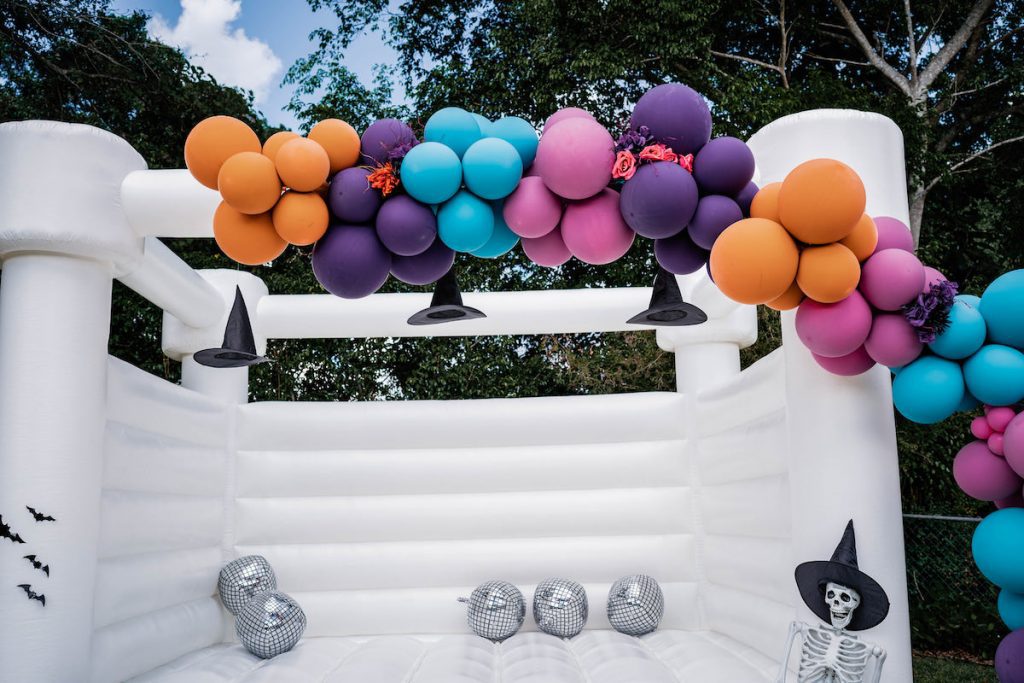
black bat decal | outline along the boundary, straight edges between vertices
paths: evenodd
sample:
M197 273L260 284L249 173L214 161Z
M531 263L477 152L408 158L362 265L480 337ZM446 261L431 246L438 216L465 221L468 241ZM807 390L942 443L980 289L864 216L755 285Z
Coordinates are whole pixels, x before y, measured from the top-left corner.
M37 556L33 554L29 555L23 556L23 558L29 560L33 567L42 571L48 576L50 575L49 565L44 565L42 562L37 560Z
M0 538L6 538L10 540L14 543L24 544L25 542L21 536L17 533L12 533L10 526L4 522L2 516L0 516Z
M37 593L33 590L29 584L19 584L18 587L25 591L25 592L29 600L36 600L42 603L44 607L46 603L46 596L42 594Z
M38 512L36 509L30 506L26 506L26 509L33 515L35 522L56 521L54 517Z

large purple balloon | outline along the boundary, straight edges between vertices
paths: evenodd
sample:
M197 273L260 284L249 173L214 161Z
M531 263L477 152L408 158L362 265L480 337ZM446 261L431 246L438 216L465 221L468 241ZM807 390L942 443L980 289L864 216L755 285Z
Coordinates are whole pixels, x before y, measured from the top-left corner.
M743 219L743 212L739 205L728 197L720 195L707 195L699 200L694 214L690 221L688 231L693 242L705 250L710 250L721 233L732 224Z
M424 252L434 241L437 235L437 222L436 217L428 205L419 202L406 195L397 195L384 202L377 214L375 225L378 236L382 242L393 254L401 256L413 256Z
M315 277L326 290L339 297L351 299L364 297L378 290L388 277L392 259L391 255L378 238L374 229L368 226L344 224L337 224L330 227L327 232L314 246L312 254L312 266Z
M364 132L361 138L361 163L383 163L387 161L390 152L397 147L404 145L414 145L417 141L411 128L406 124L396 119L389 118L375 121Z
M735 196L735 200L743 212L744 217L750 217L750 207L753 199L759 189L757 185L751 181Z
M624 184L621 193L619 208L624 220L637 234L654 239L670 237L682 231L694 214L698 201L698 190L691 174L677 164L669 162L656 162L640 166L633 177Z
M423 253L413 256L396 256L392 259L391 272L396 278L408 284L415 285L426 285L436 281L448 272L454 263L455 252L444 244L440 239L436 239L432 245Z
M338 221L345 223L366 223L372 220L381 204L379 192L369 186L368 177L370 170L360 167L351 167L338 172L331 181L328 198L328 204L332 214Z
M995 671L1000 683L1024 683L1024 629L1018 629L1005 636L998 647L995 656Z
M635 129L646 126L657 141L667 144L676 152L681 154L696 153L709 141L711 132L711 114L701 95L689 87L675 83L667 83L652 88L639 99L633 111L630 122L631 127Z
M697 246L690 237L688 230L684 230L671 237L655 240L654 250L656 259L661 266L670 272L679 275L693 273L705 265L709 256L709 252Z
M693 162L694 176L703 194L720 194L729 196L738 195L752 179L755 168L754 158L750 149L743 141L733 137L725 136L710 141L696 155Z

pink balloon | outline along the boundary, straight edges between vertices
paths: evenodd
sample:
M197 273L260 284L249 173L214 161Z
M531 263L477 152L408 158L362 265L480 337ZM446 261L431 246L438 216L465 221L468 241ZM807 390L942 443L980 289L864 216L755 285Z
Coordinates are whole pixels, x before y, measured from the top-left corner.
M562 200L546 188L541 178L532 176L522 178L514 191L505 200L503 214L506 223L512 232L521 237L528 238L540 237L552 231L559 223L562 213Z
M561 230L557 228L544 235L534 238L521 238L521 244L524 252L536 264L547 267L557 267L568 261L572 255L562 239Z
M871 330L865 344L866 352L877 362L888 367L898 367L908 364L919 356L924 346L920 341L915 330L901 313L891 313L889 314L877 314L874 318Z
M619 194L610 188L606 188L597 195L584 201L570 203L566 209L561 224L561 233L566 246L575 257L589 264L601 265L611 263L626 254L632 245L636 234L625 222L619 210Z
M934 268L929 266L924 266L925 276L925 282L921 292L925 294L930 292L932 285L949 280L941 272Z
M998 509L1011 508L1020 508L1024 507L1024 490L995 501L995 505Z
M981 440L987 440L993 433L992 429L985 417L979 416L972 420L970 428L972 435Z
M1004 437L1003 447L1006 460L1010 467L1024 478L1024 412L1014 418L1007 426L1003 435Z
M591 197L607 186L610 181L615 155L613 150L614 142L610 134L598 123L592 119L576 117L561 120L558 124L545 131L540 140L534 164L548 189L566 199L579 200Z
M594 116L585 110L575 107L566 107L555 112L546 120L543 128L544 132L548 131L553 125L561 121L573 118L583 118L591 120L595 120Z
M823 304L807 298L798 307L795 322L797 334L806 347L813 353L830 358L836 358L853 353L867 340L872 324L872 315L870 307L858 292L854 291L850 296L838 302L830 304Z
M873 217L877 229L878 239L874 253L889 249L898 249L912 253L914 249L913 237L908 227L898 219L886 216Z
M833 374L844 376L853 376L861 374L873 367L876 363L868 354L863 346L853 352L843 356L831 358L812 353L814 360L823 368Z
M1003 433L1009 424L1017 415L1016 411L1012 408L1005 406L1000 407L992 407L986 414L985 418L990 427L996 432Z
M912 253L897 249L888 249L875 253L864 262L858 288L867 300L876 308L888 311L896 311L919 295L923 288L925 280L925 273L923 265Z
M993 501L1005 498L1021 491L1024 481L1010 467L1005 460L992 453L984 441L972 441L963 447L956 456L953 463L953 473L958 486L968 495L979 500Z
M1000 433L994 433L987 440L988 447L995 455L1004 456L1004 436Z

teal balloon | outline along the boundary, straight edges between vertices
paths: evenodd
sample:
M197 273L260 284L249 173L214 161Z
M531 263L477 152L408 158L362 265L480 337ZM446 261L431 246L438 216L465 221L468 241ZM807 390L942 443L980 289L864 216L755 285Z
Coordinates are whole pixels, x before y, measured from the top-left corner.
M999 344L989 344L984 346L964 363L963 373L969 392L984 403L995 406L1003 406L1015 404L1024 398L1024 354L1012 347Z
M528 168L534 162L539 142L537 132L529 122L519 117L509 116L497 120L491 124L489 135L505 140L514 146L519 154L524 168Z
M405 155L400 168L400 180L407 193L418 201L429 204L436 204L446 201L456 194L462 182L462 166L458 156L447 146L434 142L424 142L414 147Z
M496 258L507 253L519 243L519 236L512 232L504 221L503 214L503 202L492 202L491 206L494 214L494 229L491 237L485 245L471 252L475 256L482 258Z
M463 109L454 107L449 107L437 110L427 121L424 131L424 139L429 142L436 142L447 146L451 149L461 158L467 149L475 142L483 137L479 125L473 115Z
M487 137L491 135L491 130L492 122L482 115L475 113L471 113L471 115L477 123L483 137Z
M965 358L975 353L985 342L987 330L985 320L980 311L962 296L957 296L949 312L949 325L928 347L935 353L946 358L957 360Z
M966 294L960 294L955 298L969 304L975 308L980 310L981 299L979 296Z
M990 513L978 526L975 530L972 542L972 551L976 564L981 572L990 582L1003 589L1015 593L1024 593L1024 508L1007 508Z
M964 378L958 363L935 356L923 356L905 366L896 376L893 382L893 399L895 407L908 419L917 423L928 424L936 423L949 417L957 410L964 396Z
M957 408L956 412L965 412L973 410L981 405L981 402L967 391L965 390L963 398Z
M438 214L438 234L444 244L455 251L470 252L482 248L490 239L494 231L494 212L487 202L464 190L459 192L440 207Z
M1024 628L1024 593L1016 593L1003 589L999 594L997 603L999 614L1005 625L1012 631Z
M469 190L478 196L490 200L503 199L514 191L522 176L523 168L519 154L511 144L499 138L484 138L469 146L462 159L464 181Z
M994 342L1024 349L1024 269L1007 272L994 280L986 289L982 295L980 309L988 326L989 339Z

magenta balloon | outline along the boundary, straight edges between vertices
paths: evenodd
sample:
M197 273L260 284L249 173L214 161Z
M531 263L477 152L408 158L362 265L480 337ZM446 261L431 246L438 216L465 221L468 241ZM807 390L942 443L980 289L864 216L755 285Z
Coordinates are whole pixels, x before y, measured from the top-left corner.
M361 163L373 164L374 162L382 164L388 161L390 152L397 147L416 144L417 140L411 128L403 122L396 119L389 118L376 121L368 126L361 137Z
M795 322L796 331L800 339L811 352L825 357L836 358L852 353L865 343L870 332L872 323L872 313L870 307L860 294L854 291L850 296L836 303L824 304L807 298L798 306Z
M970 426L971 433L976 439L986 440L993 434L993 430L984 416L980 416L973 419Z
M521 238L521 245L525 254L536 264L547 267L557 267L567 262L572 255L561 236L561 229L557 228L542 236L534 238Z
M432 245L422 253L412 256L396 256L392 258L391 271L392 275L401 281L411 285L425 285L436 281L448 272L454 263L455 252L444 244L440 239L436 239Z
M883 216L873 218L877 229L878 239L874 252L875 253L888 249L898 249L912 253L914 252L914 246L913 237L908 227L903 222L891 217Z
M920 341L915 330L901 313L876 314L869 335L865 343L865 350L875 361L890 368L903 366L915 360L922 352L924 346Z
M582 118L592 120L596 120L592 114L580 108L574 107L567 107L559 110L552 114L545 122L543 130L548 131L552 126L561 121L573 118Z
M646 126L657 141L669 145L677 154L697 153L710 139L712 124L710 111L702 96L693 89L679 83L665 83L657 86L646 92L637 102L631 116L630 125L634 130Z
M755 169L753 153L743 141L735 137L725 136L712 140L702 147L695 157L693 163L693 174L703 194L719 194L731 196L740 193L751 180Z
M743 212L739 205L729 197L714 194L705 196L700 199L693 216L689 222L688 231L694 242L703 249L710 250L721 233L732 224L743 219Z
M655 240L654 251L656 259L660 265L671 273L681 275L695 272L703 267L707 262L710 253L696 245L690 237L688 230L684 230L671 237Z
M953 462L953 475L958 485L965 494L979 500L992 501L1008 497L1022 489L1024 482L1011 468L1004 459L991 452L984 441L972 441L960 449Z
M823 368L833 374L844 376L853 376L861 374L872 368L876 364L862 346L851 353L840 357L827 357L812 353L814 360Z
M922 293L929 293L933 284L937 284L948 280L941 272L934 268L929 266L924 266L925 276L925 282L922 288Z
M619 207L622 216L628 225L638 234L653 239L670 237L682 231L693 216L698 204L698 190L691 174L676 163L668 162L655 162L640 166L632 178L626 182L622 188Z
M547 187L558 196L573 200L586 199L600 192L610 181L615 155L613 150L614 142L610 134L598 123L591 119L576 117L562 120L550 129L545 131L540 140L534 164Z
M1024 477L1024 412L1014 418L1007 426L1003 434L1004 438L1003 442L1004 454L1007 462L1011 468L1021 476Z
M1024 488L1020 491L1007 497L994 501L995 506L999 509L1010 508L1024 508Z
M989 449L995 454L999 456L1004 456L1004 435L1000 433L994 433L986 441Z
M375 221L375 226L378 236L382 242L394 255L411 256L422 253L433 244L437 235L437 224L436 217L428 205L420 203L407 195L395 195L384 202L378 212Z
M387 279L393 257L380 241L373 227L361 225L338 224L330 227L324 236L315 243L312 254L312 266L315 277L326 290L339 297L351 299L364 297L375 292Z
M505 200L503 212L504 219L510 230L517 235L524 238L533 238L540 237L552 231L559 223L562 213L562 200L548 189L541 178L536 176L523 177L514 191Z
M1000 433L1004 432L1009 424L1017 415L1016 411L1012 408L1005 406L1001 407L993 407L987 411L984 418L990 427L995 431Z
M561 236L566 246L575 257L589 264L601 265L610 263L625 255L633 244L635 234L624 221L619 209L619 194L612 189L606 188L596 196L586 200L572 203L566 208L561 224Z
M861 278L858 288L870 304L879 309L889 311L897 311L904 305L914 300L921 292L925 279L924 265L913 254L899 249L887 249L877 252L866 260L862 266Z

